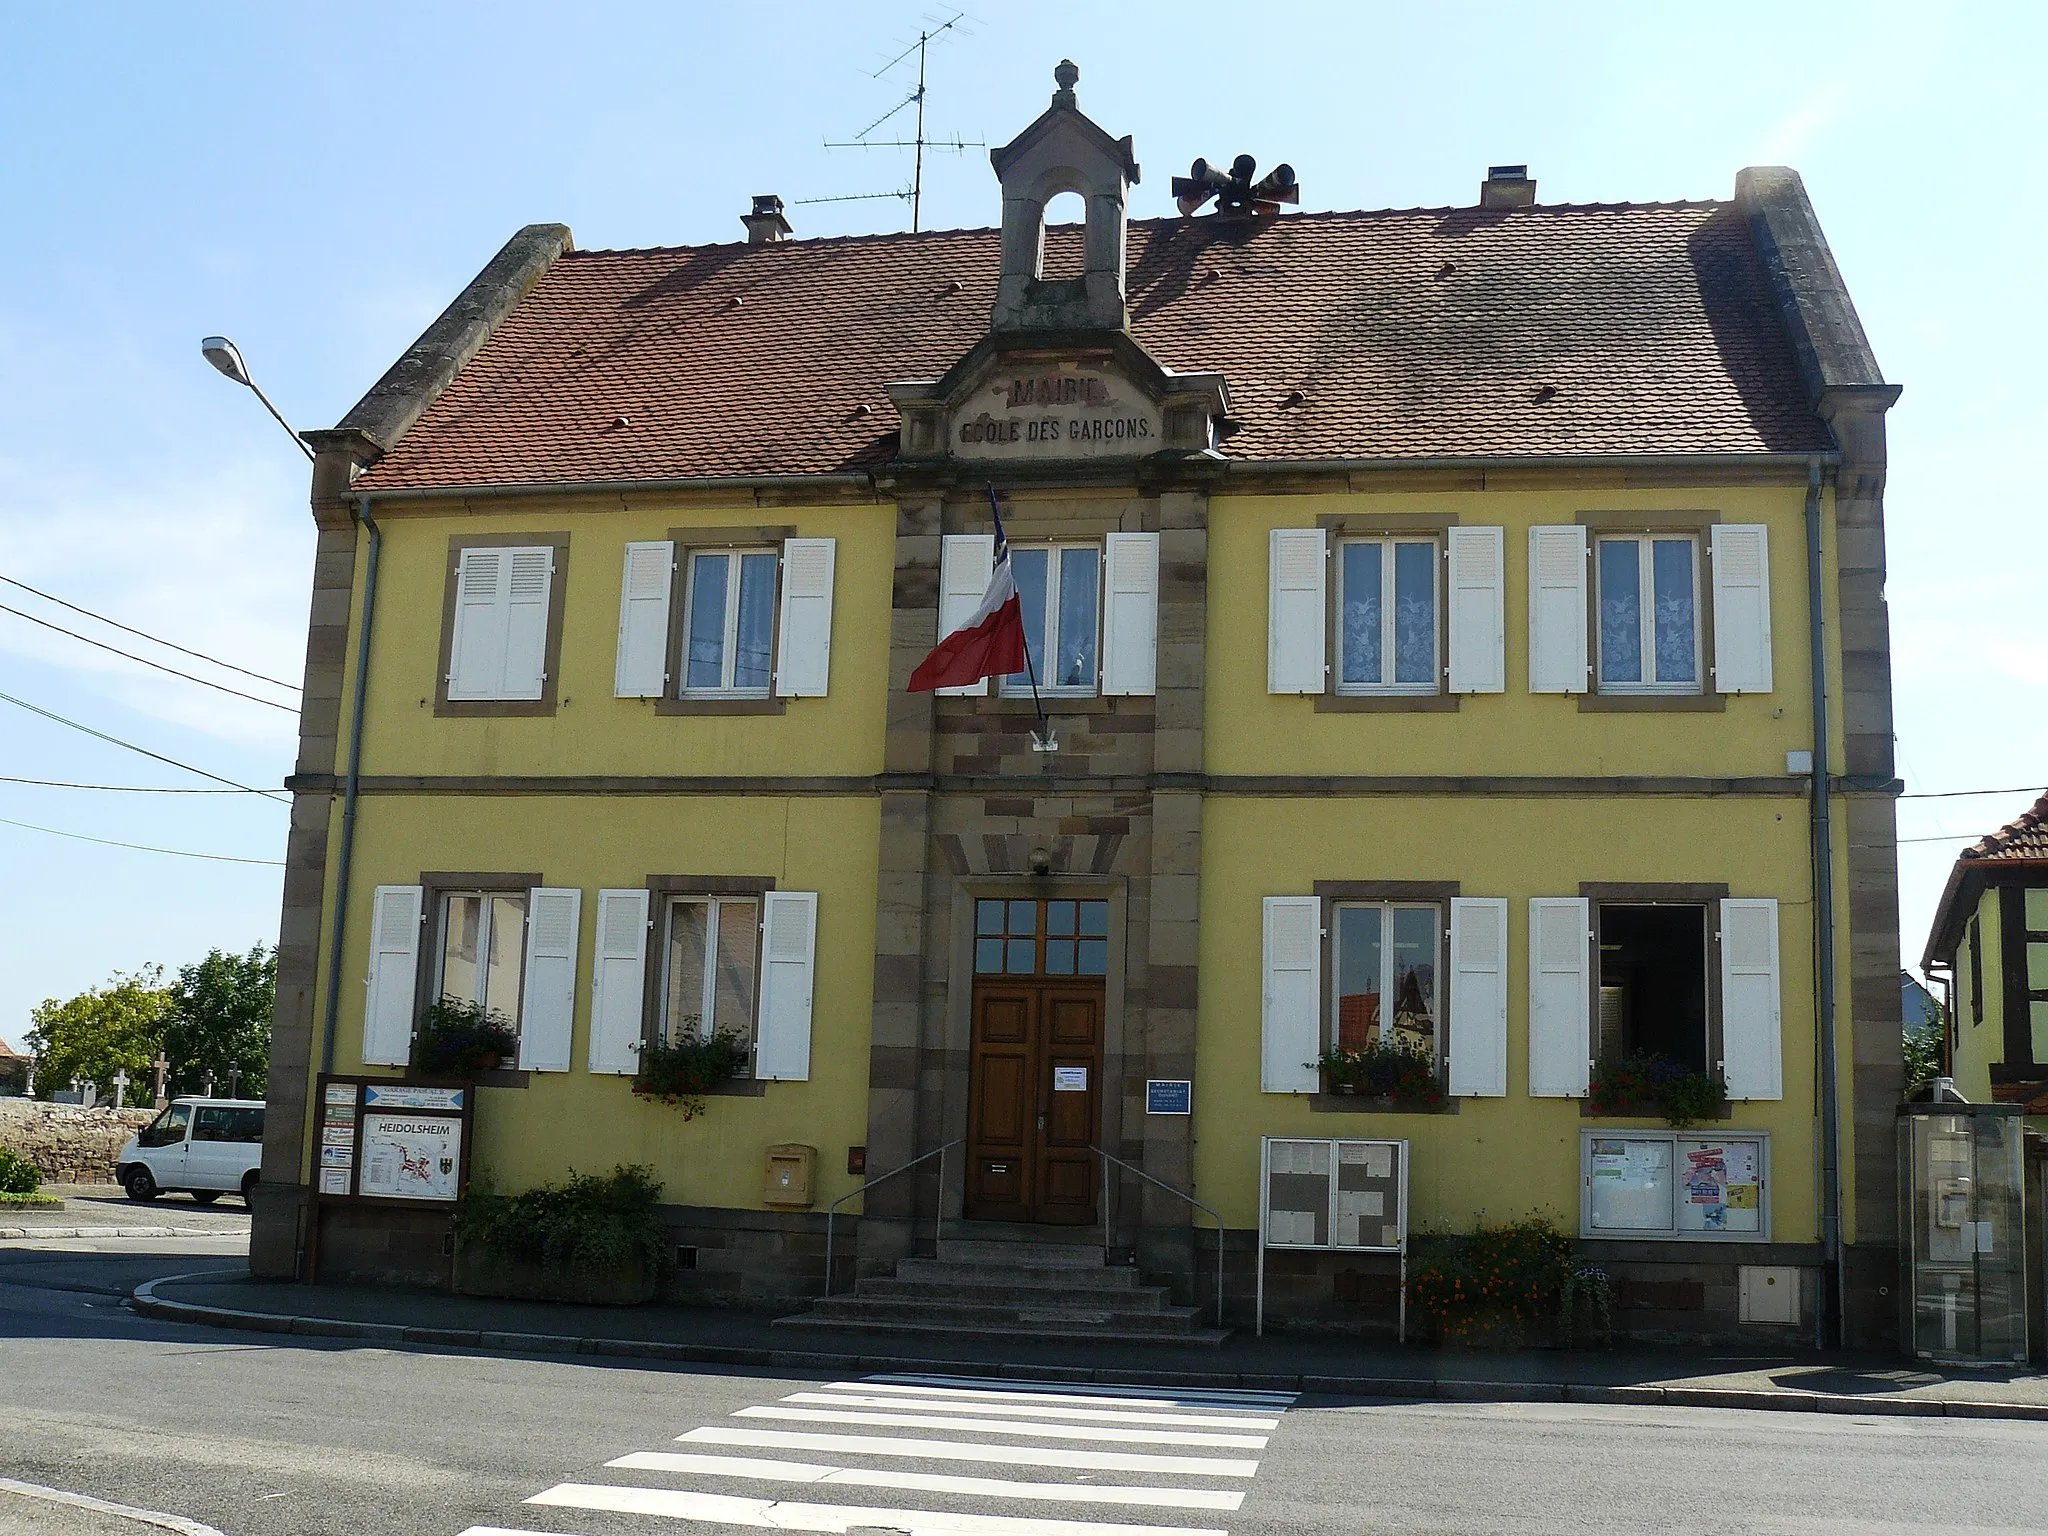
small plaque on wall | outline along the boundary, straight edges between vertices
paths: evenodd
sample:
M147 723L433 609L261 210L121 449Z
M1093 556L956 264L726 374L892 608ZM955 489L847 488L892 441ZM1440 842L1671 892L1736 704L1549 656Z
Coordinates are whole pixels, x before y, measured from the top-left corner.
M1190 1080L1148 1080L1146 1084L1146 1113L1152 1115L1191 1115L1192 1084Z

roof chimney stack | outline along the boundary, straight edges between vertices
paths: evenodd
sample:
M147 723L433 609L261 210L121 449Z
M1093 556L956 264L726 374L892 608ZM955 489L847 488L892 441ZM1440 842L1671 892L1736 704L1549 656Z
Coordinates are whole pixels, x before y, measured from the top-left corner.
M1535 204L1536 182L1528 176L1528 166L1519 164L1491 166L1480 190L1479 207L1484 210L1500 210L1531 207Z
M792 227L784 216L782 199L773 194L754 195L751 212L741 216L747 231L747 244L778 243L792 235Z

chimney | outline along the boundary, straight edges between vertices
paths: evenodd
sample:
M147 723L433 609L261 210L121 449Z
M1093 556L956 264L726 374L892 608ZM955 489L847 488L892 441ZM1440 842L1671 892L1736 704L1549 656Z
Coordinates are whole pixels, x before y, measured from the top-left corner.
M792 227L784 216L782 199L773 194L754 195L751 213L740 216L747 230L747 244L778 243L792 235Z
M1480 190L1479 208L1486 210L1500 210L1531 207L1535 204L1536 182L1528 176L1527 165L1497 165L1490 168Z

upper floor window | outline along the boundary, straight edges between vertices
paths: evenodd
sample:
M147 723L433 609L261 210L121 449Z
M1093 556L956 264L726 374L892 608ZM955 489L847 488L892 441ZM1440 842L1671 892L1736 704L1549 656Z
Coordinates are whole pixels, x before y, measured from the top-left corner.
M745 530L677 530L674 538L627 543L624 550L614 691L617 697L654 699L658 713L777 713L783 698L826 696L829 680L836 546L833 538L778 537L775 528Z
M568 541L566 533L518 536L462 535L450 541L435 708L442 715L551 715L555 706Z
M1062 544L1011 549L1011 570L1019 593L1028 649L1040 692L1070 696L1088 696L1098 691L1102 552L1096 544ZM1005 694L1029 694L1030 676L1021 673L1004 678Z
M1697 693L1701 691L1698 542L1692 535L1601 537L1597 545L1599 689L1608 693Z
M1434 539L1372 538L1341 541L1339 567L1340 663L1336 690L1341 694L1434 693L1439 690L1438 631L1438 545Z
M689 563L685 664L683 695L767 698L771 679L778 557L774 550L693 551Z

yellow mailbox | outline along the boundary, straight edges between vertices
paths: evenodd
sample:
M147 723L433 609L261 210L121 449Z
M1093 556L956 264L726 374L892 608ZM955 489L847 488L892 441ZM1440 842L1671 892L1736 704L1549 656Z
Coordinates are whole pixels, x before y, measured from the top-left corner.
M772 1207L806 1208L814 1203L814 1170L817 1153L814 1147L801 1144L778 1144L766 1148L764 1203Z

